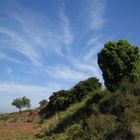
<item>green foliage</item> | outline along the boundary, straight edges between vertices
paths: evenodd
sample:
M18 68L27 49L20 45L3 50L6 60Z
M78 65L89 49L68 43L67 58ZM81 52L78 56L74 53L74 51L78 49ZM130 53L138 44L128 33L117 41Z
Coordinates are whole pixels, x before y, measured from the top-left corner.
M61 90L57 92L54 92L52 96L50 96L49 101L45 108L44 107L41 111L41 114L45 113L47 117L48 116L49 116L55 113L55 112L64 110L70 106L71 105L77 102L79 102L85 98L86 96L90 96L90 94L94 94L100 91L101 91L101 84L97 78L93 77L90 78L86 80L82 81L81 81L77 84L70 90Z
M49 100L49 104L48 104L50 108L51 108L55 111L62 110L66 109L70 104L68 95L69 93L69 92L65 90L61 90L57 92L54 92L52 96L50 96Z
M42 107L48 104L48 101L44 99L39 102L39 103L41 107Z
M106 87L111 91L115 91L120 85L121 81L126 78L127 79L132 82L138 79L140 73L138 73L139 69L138 65L140 60L138 47L136 47L130 44L125 40L121 40L117 42L110 42L112 41L107 42L102 50L98 55L98 63L103 73L103 79L104 77Z
M125 118L122 119L124 120L122 120L118 123L116 125L115 129L113 130L105 136L105 139L108 140L134 140L134 135L133 135L131 126Z
M101 84L97 78L93 77L90 78L84 81L80 81L79 83L75 85L71 91L71 96L70 94L71 99L71 103L72 101L73 103L81 101L83 98L91 92L95 92L98 91L98 93L101 89Z
M13 100L12 105L19 109L21 111L22 108L30 108L31 104L30 106L30 99L29 99L24 96L25 97L19 98L17 98Z
M104 98L100 101L99 106L99 108L102 113L106 113L111 111L112 103L113 105L113 100L112 96L108 96Z
M126 108L133 108L134 106L134 101L135 103L134 96L132 95L128 95L130 94L123 93L119 91L116 92L116 93L105 96L99 103L99 108L101 112L102 113L107 114L105 113L110 113L117 116L118 119L120 119L120 118L123 114L125 112Z
M140 128L138 124L136 128L132 125L134 124L132 123L139 124L140 120L139 115L140 117L140 106L139 101L140 97L138 93L139 89L140 81L134 84L127 81L126 83L124 82L118 90L112 93L107 90L103 90L98 92L91 92L91 96L88 97L87 100L83 100L80 102L76 103L72 105L66 110L62 112L57 112L60 114L57 116L57 120L55 123L53 120L53 127L51 127L45 131L45 135L47 135L47 138L54 139L63 139L74 140L72 139L81 140L132 140L136 137L140 138L139 137ZM70 94L69 92L68 95Z
M106 115L100 114L98 115L92 115L88 118L86 120L85 134L85 138L89 140L101 140L105 139L106 135L110 134L111 132L115 130L116 126L115 116L111 115Z
M136 64L136 70L139 75L140 73L140 64L139 60Z
M85 137L84 139L85 135L83 128L82 130L82 125L80 124L75 124L73 125L72 125L66 130L67 138L66 140L85 140Z
M132 95L136 96L140 96L140 80L137 80L136 84L134 81L134 83L130 83L129 81L125 79L125 81L124 79L120 85L119 89L117 89L124 93L126 93L126 92Z
M101 93L96 93L96 95L95 93L91 99L91 102L96 104L103 98L103 94Z

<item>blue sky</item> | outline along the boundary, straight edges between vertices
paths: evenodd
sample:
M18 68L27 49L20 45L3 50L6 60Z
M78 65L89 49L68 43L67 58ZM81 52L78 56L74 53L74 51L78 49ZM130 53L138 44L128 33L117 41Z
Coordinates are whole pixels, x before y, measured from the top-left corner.
M8 112L18 110L10 105L14 98L25 96L31 99L32 107L36 107L41 99L48 98L54 90L68 89L78 82L92 76L97 76L103 83L102 75L97 63L97 54L103 47L104 43L110 40L116 41L120 39L127 39L131 43L140 47L140 39L139 41L140 32L139 28L140 22L140 0L64 0L0 0L0 103L0 112Z

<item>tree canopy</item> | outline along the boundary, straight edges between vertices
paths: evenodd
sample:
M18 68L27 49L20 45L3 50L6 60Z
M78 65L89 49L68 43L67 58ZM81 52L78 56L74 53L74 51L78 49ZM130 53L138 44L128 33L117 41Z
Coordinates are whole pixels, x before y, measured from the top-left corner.
M42 107L48 104L48 101L45 99L44 99L40 101L39 104L41 107Z
M119 40L118 42L114 42L110 41L105 44L104 47L98 55L98 62L99 66L102 71L106 87L111 91L115 91L120 85L123 79L126 79L130 81L131 82L136 80L139 76L139 74L137 68L138 63L139 65L140 59L139 51L138 47L132 45L127 42L129 41L123 40Z
M19 109L21 113L21 109L24 108L30 108L31 104L30 106L30 99L29 99L24 96L24 97L21 98L17 98L13 100L12 105Z
M93 92L97 90L100 90L101 88L101 83L98 81L100 80L95 77L91 77L91 78L86 79L88 80L81 81L75 85L71 91L72 102L74 102L78 101L78 102L80 101L87 95L91 92Z
M58 110L62 110L66 109L69 105L70 103L69 102L68 91L64 90L59 90L61 91L54 92L52 96L50 96L49 101L49 105L52 109L57 111Z
M96 93L96 91L100 91L101 89L101 83L98 81L100 80L94 77L90 77L92 78L89 78L83 81L81 81L74 86L74 87L69 90L62 90L55 92L50 96L48 104L46 107L46 109L44 107L42 112L44 112L44 110L46 110L49 112L54 112L62 110L64 110L70 106L72 104L77 103L75 102L80 102L85 96L89 96L92 93Z

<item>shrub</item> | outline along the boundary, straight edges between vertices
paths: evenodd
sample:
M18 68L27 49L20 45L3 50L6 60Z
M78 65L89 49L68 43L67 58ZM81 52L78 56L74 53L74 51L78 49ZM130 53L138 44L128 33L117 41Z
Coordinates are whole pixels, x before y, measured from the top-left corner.
M100 91L101 89L101 84L97 78L93 77L90 78L84 81L81 81L77 84L71 89L71 95L70 93L71 102L73 103L81 101L83 98L91 92Z
M42 107L48 104L48 101L45 99L44 99L39 102L40 106L41 107Z
M114 130L115 130L116 125L115 118L115 117L111 115L106 115L100 114L98 115L93 115L86 120L86 122L85 135L86 139L91 140L95 139L99 140L97 139L101 140L104 139L107 134L108 136L108 133L110 133Z
M108 95L108 96L102 99L99 104L99 108L102 113L104 113L111 112L111 108L113 103L113 100L112 95Z
M121 122L117 124L116 128L110 133L107 134L105 138L107 140L133 140L134 138L134 136L132 132L132 129L129 123L125 120L121 121Z
M50 96L49 100L49 104L48 104L50 108L54 109L54 111L57 111L66 109L70 104L68 97L69 98L68 96L69 92L65 90L61 90L57 92L54 92L52 96Z
M82 125L80 124L76 124L72 125L66 130L67 138L66 140L85 140L84 130L82 129Z

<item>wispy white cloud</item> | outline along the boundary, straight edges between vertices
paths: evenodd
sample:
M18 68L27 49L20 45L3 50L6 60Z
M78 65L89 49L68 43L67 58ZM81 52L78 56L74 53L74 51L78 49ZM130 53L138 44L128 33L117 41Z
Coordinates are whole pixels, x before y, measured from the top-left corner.
M101 45L99 43L98 37L90 40L87 44L87 48L85 50L84 54L79 57L73 55L73 53L77 49L72 45L76 42L75 37L75 33L72 29L70 20L66 14L64 9L60 9L58 15L59 24L54 24L50 19L43 15L35 12L29 9L19 6L20 8L16 9L9 13L12 19L17 22L18 28L20 29L16 31L10 30L4 27L0 27L0 32L6 35L11 39L7 40L9 44L13 44L9 48L14 50L24 55L31 61L33 65L38 66L38 70L43 69L45 65L44 58L44 54L46 55L52 53L55 55L61 55L69 60L70 60L72 67L61 67L61 63L59 67L56 66L48 69L47 73L53 77L62 79L67 80L79 80L87 78L89 75L84 73L93 72L95 74L99 75L98 70L94 64L90 64L89 59L99 50ZM87 14L85 20L92 31L93 30L100 29L103 25L105 21L104 15L105 9L105 2L102 0L89 0L89 4L87 8ZM90 48L94 43L95 47ZM13 61L9 55L9 60ZM82 42L82 38L80 41Z
M84 62L81 58L80 60L78 59L77 59L73 58L75 59L70 58L69 61L70 59L71 63L73 66L74 67L79 71L86 73L85 77L87 78L93 76L94 76L100 79L101 82L103 82L103 81L101 74L101 70L100 72L96 59L95 61L93 60L94 63L90 63Z
M9 61L20 64L24 64L24 63L16 58L11 57L6 54L2 52L0 52L0 60L4 60Z
M103 39L104 35L102 31L101 31L105 25L107 20L106 19L105 12L106 14L106 2L108 1L104 0L88 0L89 7L88 5L87 9L85 13L86 13L85 19L87 23L89 30L88 28L88 32L93 31L95 31L100 30L100 32L94 34L94 32L91 38L91 35L87 40L87 42L83 50L85 52L84 55L83 60L87 62L88 62L92 59L95 59L92 61L97 61L97 55L101 49L102 48L103 48L104 43L105 39ZM98 70L96 63L95 62L94 68L95 66Z
M87 12L87 19L88 19L87 21L89 24L90 29L97 30L102 28L106 20L105 19L106 4L106 0L89 0L89 6Z
M94 43L93 42L92 47L91 46L85 55L84 58L85 61L93 59L93 57L97 58L97 55L98 53L101 49L103 47L103 43L101 41L99 42Z
M71 27L70 22L68 18L65 14L64 10L63 8L60 12L61 24L62 29L64 36L63 34L64 44L68 45L72 43L74 39L73 36Z
M49 97L50 94L52 92L55 90L57 90L57 88L55 87L48 87L50 86L46 87L45 85L45 87L36 85L30 85L24 84L13 82L0 82L0 94L10 94L8 93L13 94L19 96L34 96L40 94L46 96L46 98ZM48 93L49 95L47 95Z
M7 44L9 45L9 49L12 49L22 54L28 58L34 65L40 65L42 61L41 60L41 55L39 53L41 52L36 48L34 47L36 46L32 46L34 45L30 43L32 42L28 42L25 37L21 34L14 32L16 31L9 30L3 27L0 27L0 33L9 37L8 41L7 39Z
M101 36L99 35L97 36L95 36L88 40L86 45L87 47L97 43L97 41L98 43L101 38Z
M74 82L80 80L85 79L89 76L87 75L86 74L81 72L77 70L75 70L72 68L65 66L56 66L54 67L48 67L46 68L46 72L47 72L53 77L59 79L65 80L69 80Z
M88 34L89 32L99 30L105 25L106 21L105 15L106 9L106 0L88 0L87 3L86 8L87 6L86 10L81 11L82 18L83 22L86 22L87 26L83 29L81 30L80 39L76 39L75 42L75 44L80 44L79 49L80 47L79 53L78 51L76 56L75 57L72 53L69 55L65 55L66 58L70 61L73 66L74 67L80 71L82 71L85 73L89 73L92 75L96 76L102 80L101 73L98 66L97 61L97 54L101 49L103 46L103 44L102 33L96 34L94 34L92 38L89 34L89 37ZM87 40L84 47L84 44L81 48L81 43L78 42L83 42L82 39L83 41L86 37ZM73 48L72 47L73 51L77 51ZM92 59L92 63L91 61ZM88 29L85 29L86 28Z
M31 55L30 57L32 57L32 54L34 55L33 58L35 59L29 58L34 62L32 63L37 65L37 59L40 63L41 55L39 52L40 50L44 52L45 54L46 55L51 52L51 53L55 53L59 55L63 55L64 50L66 50L68 49L67 45L70 45L73 41L74 40L72 31L69 19L66 15L63 8L60 9L58 13L58 18L59 22L56 24L53 23L50 19L43 15L35 12L36 11L30 11L32 10L19 6L21 7L19 11L20 12L16 12L19 10L13 11L15 12L10 13L10 16L17 22L20 27L21 32L19 35L17 34L22 40L27 41L23 43L25 44L25 43L30 47L24 47L24 52L26 52L26 56L29 57L28 53L27 53L26 49L32 48L34 50L29 50L28 52L31 51L33 51L34 52L29 54ZM35 57L35 53L39 54L37 58L37 54ZM21 36L22 33L23 36Z
M13 76L12 72L13 74L13 72L11 68L6 68L6 71L7 75L10 75L8 76L12 78Z

